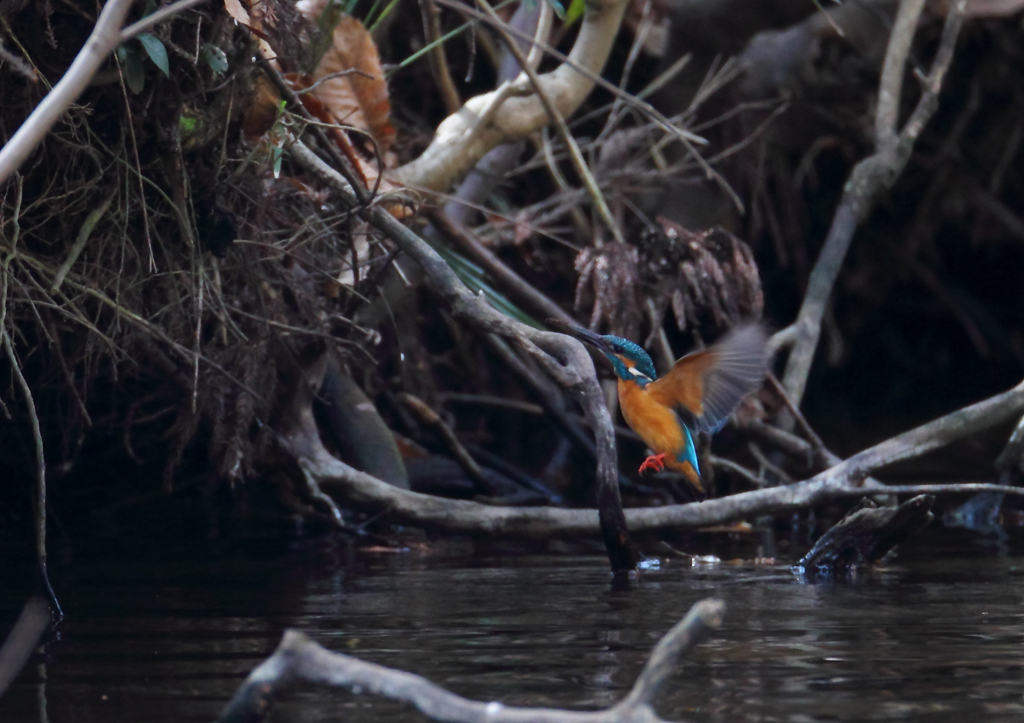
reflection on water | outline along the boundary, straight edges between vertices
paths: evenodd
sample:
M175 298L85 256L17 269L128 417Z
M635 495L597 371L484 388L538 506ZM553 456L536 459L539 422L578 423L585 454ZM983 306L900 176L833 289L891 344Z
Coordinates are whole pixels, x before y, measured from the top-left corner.
M974 714L988 720L1020 720L1024 710L1024 562L1020 558L928 558L929 550L903 556L896 567L851 582L805 585L784 566L720 565L694 568L684 560L670 560L644 573L629 591L611 591L604 560L596 556L425 553L346 555L320 546L280 554L171 563L110 558L54 572L68 617L58 633L0 701L0 722L40 721L63 722L212 721L247 672L272 651L285 627L300 628L331 649L421 674L465 696L514 704L592 708L610 706L628 690L654 643L697 599L716 594L728 603L725 627L686 662L663 694L658 711L668 719L703 721L951 720ZM421 717L401 706L339 691L305 690L290 694L273 712L274 721L414 721ZM23 600L0 588L0 621L5 632Z

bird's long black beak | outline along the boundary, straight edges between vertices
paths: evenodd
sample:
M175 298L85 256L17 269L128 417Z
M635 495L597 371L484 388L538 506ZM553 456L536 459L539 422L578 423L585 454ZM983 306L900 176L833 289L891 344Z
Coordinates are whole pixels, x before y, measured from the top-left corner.
M558 319L550 318L545 321L549 327L560 332L565 333L578 339L594 347L600 351L606 353L612 353L611 347L605 339L599 334L590 330L568 322Z

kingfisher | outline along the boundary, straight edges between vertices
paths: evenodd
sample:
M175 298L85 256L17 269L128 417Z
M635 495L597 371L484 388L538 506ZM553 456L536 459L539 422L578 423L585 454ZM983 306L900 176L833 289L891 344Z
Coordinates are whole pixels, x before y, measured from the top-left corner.
M694 434L701 432L712 434L720 429L743 398L760 387L767 373L766 331L758 323L748 323L734 328L713 346L681 357L666 374L659 377L649 354L636 343L618 336L602 335L581 327L557 320L549 320L550 324L597 348L611 361L617 378L619 404L626 421L653 453L644 460L639 469L641 474L650 469L660 472L666 467L681 474L702 497L706 496L694 443Z

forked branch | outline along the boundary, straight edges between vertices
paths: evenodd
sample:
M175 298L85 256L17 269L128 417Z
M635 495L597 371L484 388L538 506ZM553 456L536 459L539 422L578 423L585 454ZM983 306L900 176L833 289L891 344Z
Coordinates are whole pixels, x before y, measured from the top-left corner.
M654 649L647 663L627 697L613 707L599 711L572 711L548 708L523 708L470 700L457 695L418 675L366 662L350 656L329 651L298 631L287 630L275 653L251 673L220 716L217 723L256 723L265 717L275 696L283 686L301 682L366 692L411 704L429 718L447 723L662 723L651 707L655 696L677 665L680 657L690 650L710 632L721 626L725 605L721 600L705 599L695 604L683 619L666 634Z
M629 530L634 533L698 528L763 515L790 512L837 500L884 494L973 494L987 490L1024 497L1024 489L991 484L916 485L869 487L864 483L868 474L887 465L921 456L948 444L1019 417L1024 411L1024 382L1009 391L954 412L863 451L809 479L791 485L747 492L699 503L624 510ZM327 492L347 506L387 513L390 520L420 527L477 535L535 538L567 538L596 537L602 530L595 510L577 509L496 507L463 500L450 500L398 489L350 467L328 453L320 441L311 412L303 414L305 422L285 431L286 449L299 460L304 470Z
M161 21L206 0L181 0L154 13L147 18L122 31L121 27L133 0L107 0L91 34L65 74L0 151L0 186L16 172L53 126L88 86L96 72L117 46Z
M777 335L779 342L792 342L793 346L787 362L782 384L796 404L800 405L820 337L822 320L834 285L857 227L866 218L878 196L892 187L906 165L918 136L937 108L939 91L951 61L967 0L957 0L949 6L939 47L928 75L922 79L922 93L917 105L902 129L897 134L895 126L906 60L925 0L902 0L891 35L883 67L876 116L876 152L855 166L848 180L824 245L810 276L804 300L790 334L787 329Z

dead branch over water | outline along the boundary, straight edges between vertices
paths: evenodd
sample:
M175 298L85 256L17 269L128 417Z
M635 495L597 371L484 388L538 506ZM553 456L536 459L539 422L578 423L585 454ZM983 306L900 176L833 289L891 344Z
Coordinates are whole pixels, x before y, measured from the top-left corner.
M721 626L725 609L723 601L709 598L696 603L681 621L658 642L628 695L616 705L605 710L591 712L505 706L498 702L482 702L465 699L415 674L365 662L350 656L329 651L296 630L286 631L275 653L251 673L219 717L219 723L255 723L265 718L280 689L303 683L348 689L356 693L368 693L411 704L430 719L452 723L662 723L652 708L656 697L677 666L681 657L696 646L710 632Z
M699 503L624 510L629 531L639 533L698 528L750 517L799 510L835 500L861 497L873 494L973 494L985 491L1024 497L1024 489L992 484L949 484L866 487L863 482L869 474L888 465L922 455L1015 418L1024 411L1024 382L1007 392L952 413L869 448L807 480L784 486L741 493ZM594 537L602 530L594 510L543 508L503 508L466 501L443 499L398 489L349 466L326 452L310 414L299 409L290 417L291 425L284 437L286 448L297 458L307 475L344 504L385 512L395 521L429 528L480 535L535 537Z

